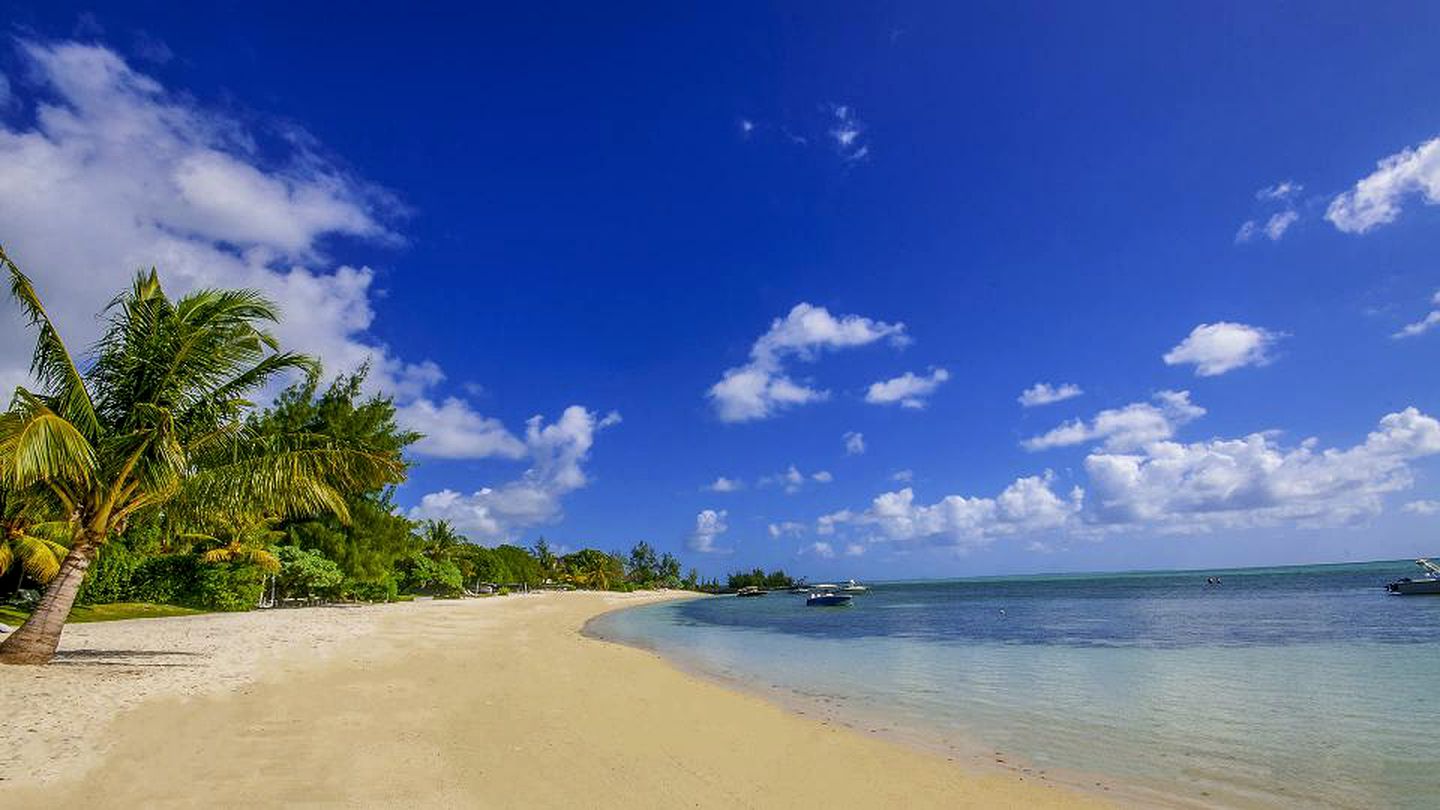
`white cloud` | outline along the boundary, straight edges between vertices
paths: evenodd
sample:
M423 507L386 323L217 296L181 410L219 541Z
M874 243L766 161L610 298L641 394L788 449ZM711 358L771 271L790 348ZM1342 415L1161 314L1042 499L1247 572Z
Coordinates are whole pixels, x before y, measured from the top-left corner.
M751 120L742 118L739 122L739 126L742 136L748 137L752 134L756 127L756 124Z
M835 555L834 549L830 543L825 541L815 541L801 548L799 553L802 555L807 554L815 555L824 559L833 559Z
M832 127L828 133L834 142L838 154L847 161L860 161L869 156L869 145L865 143L863 137L865 126L855 115L853 109L847 105L831 105L830 110L834 118Z
M1255 199L1265 204L1273 212L1262 222L1255 219L1249 220L1242 224L1235 237L1236 243L1246 243L1262 235L1274 242L1280 240L1291 226L1300 219L1300 213L1295 209L1293 200L1304 188L1290 179L1269 187L1263 188L1255 193ZM1275 210L1278 204L1281 210Z
M1406 325L1392 335L1393 338L1398 339L1417 336L1429 331L1437 325L1440 325L1440 309L1433 309L1425 317L1418 321ZM1440 308L1440 292L1436 292L1432 298L1432 304Z
M696 515L695 528L687 543L688 547L693 551L704 553L729 553L730 549L720 548L715 545L716 539L728 530L726 510L719 510L705 509Z
M1257 200L1282 201L1291 199L1303 191L1303 186L1292 180L1284 180L1274 185L1258 190L1255 195Z
M843 435L844 446L847 455L859 455L864 454L866 450L866 446L863 434L859 432L851 431Z
M785 373L784 362L791 357L811 362L823 351L859 347L884 339L901 346L908 341L903 324L888 324L857 315L833 316L823 307L800 302L783 318L775 319L767 332L753 344L748 364L726 370L721 379L707 392L720 419L726 422L742 422L768 418L788 408L825 399L829 393L791 380Z
M1330 204L1325 216L1341 232L1361 234L1393 221L1400 215L1402 202L1412 195L1418 195L1428 204L1440 203L1440 138L1435 138L1379 160L1375 171L1358 181L1354 188L1335 197Z
M1349 448L1320 449L1315 438L1284 448L1268 433L1186 444L1164 441L1151 442L1135 453L1094 452L1085 459L1086 487L1074 487L1067 498L1054 492L1052 473L1019 479L993 498L950 495L931 505L917 504L911 488L879 494L865 511L842 510L817 519L816 535L867 542L932 543L964 549L1010 535L1028 537L1034 551L1054 548L1034 534L1089 537L1118 532L1196 533L1276 526L1331 527L1350 525L1381 513L1386 496L1413 486L1412 461L1440 454L1440 422L1412 407L1384 416L1362 442ZM1423 515L1440 513L1440 501L1418 500L1401 507L1406 512Z
M512 455L515 445L502 439L503 429L458 401L432 402L425 394L445 377L435 363L406 361L372 339L374 270L332 263L319 248L324 239L340 236L389 244L399 241L388 225L399 209L392 196L326 159L310 137L296 128L247 123L205 108L136 71L113 51L90 44L20 42L16 47L32 81L25 98L35 113L13 128L0 123L0 229L12 258L34 278L56 322L72 347L90 345L102 326L96 315L139 267L157 267L172 295L210 286L257 288L281 305L283 320L274 330L285 347L319 356L332 374L371 364L370 387L392 394L400 405L403 425L439 434L418 449L450 457L468 445L482 455ZM14 379L28 368L30 339L17 318L0 317L0 378Z
M867 390L865 401L872 404L893 404L898 402L903 408L922 409L927 405L926 400L941 384L949 379L949 372L942 368L937 368L927 377L918 376L911 372L907 372L900 376L888 380L872 383Z
M802 523L794 521L781 521L783 522L769 523L767 529L769 534L772 538L777 539L786 536L797 536L803 534L806 530L806 525Z
M1048 383L1037 383L1022 392L1017 401L1024 407L1036 407L1071 399L1082 395L1083 391L1078 385L1071 383L1064 383L1054 386Z
M1305 525L1343 525L1381 512L1383 494L1408 488L1414 479L1408 462L1440 452L1440 422L1412 408L1385 416L1363 443L1350 448L1317 450L1313 439L1289 449L1281 447L1268 434L1256 433L1240 439L1218 439L1190 444L1157 441L1135 454L1096 453L1086 458L1085 467L1089 481L1088 521L1105 526L1141 526L1182 530L1230 529L1286 523Z
M1430 500L1416 500L1405 503L1402 507L1402 510L1407 513L1428 516L1440 513L1440 501Z
M865 511L857 513L848 510L824 516L817 522L817 534L834 534L841 525L865 532L868 539L879 541L904 542L927 540L962 548L984 545L1001 536L1056 530L1066 526L1080 510L1085 494L1077 487L1066 498L1052 490L1054 476L1048 472L1043 475L1018 479L995 497L968 497L950 495L931 505L916 504L914 490L907 488L878 495Z
M845 556L860 556L866 553L866 548L862 544L856 543L850 543L845 546L844 553Z
M1036 451L1099 441L1108 450L1127 450L1139 448L1149 443L1171 438L1178 428L1203 416L1205 409L1191 402L1188 391L1166 391L1155 393L1152 402L1132 403L1121 408L1102 410L1089 423L1077 419L1063 424L1044 434L1024 440L1021 444L1026 450Z
M583 467L598 432L621 421L619 414L612 412L601 419L596 413L577 405L568 407L557 421L547 425L539 415L528 420L524 440L525 449L531 458L531 465L520 478L492 488L488 486L468 495L448 489L426 494L409 513L412 519L444 519L450 521L476 541L495 542L515 539L520 530L554 522L562 517L561 500L563 496L586 486L590 482Z
M1271 353L1276 343L1286 335L1258 327L1229 322L1197 325L1185 340L1165 354L1162 358L1167 365L1195 364L1197 377L1216 376L1241 367L1265 365L1272 361Z
M418 454L439 458L474 459L490 457L521 458L527 454L526 445L516 437L498 420L481 416L458 398L449 398L438 406L427 399L416 400L397 408L397 418L408 428L423 433L424 437L411 448Z
M715 481L703 488L705 490L720 493L725 493L738 491L744 488L744 484L742 480L728 478L724 476L718 476Z
M812 482L826 484L833 482L834 478L832 472L821 470L809 475L802 473L793 463L786 471L772 475L762 476L757 482L760 487L781 486L787 494L793 494L801 490L807 482Z
M913 471L909 469L903 469L896 472L891 475L891 480L898 482L907 483L913 481L914 477Z

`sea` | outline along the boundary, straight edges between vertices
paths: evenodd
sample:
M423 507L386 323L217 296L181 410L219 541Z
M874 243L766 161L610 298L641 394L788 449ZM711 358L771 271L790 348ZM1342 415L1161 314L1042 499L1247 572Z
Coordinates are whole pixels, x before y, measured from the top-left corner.
M1419 572L1411 560L1353 564L1213 570L1000 577L880 583L845 608L806 607L803 596L775 591L762 598L717 597L641 606L600 616L587 629L594 635L656 651L687 670L735 684L824 721L930 748L960 762L976 760L1035 779L1080 785L1142 805L1245 807L1440 807L1440 596L1396 596L1384 591L1385 582Z

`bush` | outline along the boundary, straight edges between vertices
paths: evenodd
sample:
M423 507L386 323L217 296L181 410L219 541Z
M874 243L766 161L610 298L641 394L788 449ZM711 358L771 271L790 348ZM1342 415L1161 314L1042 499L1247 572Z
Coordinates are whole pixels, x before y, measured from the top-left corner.
M372 602L393 602L398 600L398 586L393 577L387 577L379 582L361 582L351 581L344 586L343 590L359 601Z
M88 570L77 597L77 604L83 605L106 604L133 600L133 578L143 560L120 541L115 541L102 546L98 555Z
M193 554L170 554L146 558L138 564L131 578L130 601L177 605L207 610L226 611L242 611L254 608L263 592L264 575L261 570L247 563L206 564Z

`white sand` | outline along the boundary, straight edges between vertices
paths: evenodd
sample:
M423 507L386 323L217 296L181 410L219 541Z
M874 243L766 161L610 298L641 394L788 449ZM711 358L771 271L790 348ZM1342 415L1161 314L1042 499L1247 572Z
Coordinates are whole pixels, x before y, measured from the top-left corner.
M1036 807L1098 804L1096 797L1004 772L975 772L929 754L799 716L765 701L683 673L649 653L583 637L577 630L602 610L667 596L573 593L355 608L306 609L78 625L67 629L58 664L42 668L0 667L0 807L308 806L577 807L797 807L829 798L850 807Z

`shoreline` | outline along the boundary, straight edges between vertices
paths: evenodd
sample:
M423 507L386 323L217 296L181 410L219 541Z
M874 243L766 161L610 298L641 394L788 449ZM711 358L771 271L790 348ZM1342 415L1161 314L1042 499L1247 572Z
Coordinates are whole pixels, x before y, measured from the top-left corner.
M604 615L639 608L646 605L627 605L598 613L583 625L581 633L594 639L652 654L683 674L734 692L749 695L809 721L839 727L859 736L874 735L879 739L910 750L938 757L973 774L1002 774L1023 780L1035 779L1119 805L1192 810L1225 806L1202 797L1195 797L1159 783L1151 784L1100 773L1039 764L1016 754L996 750L967 728L951 734L899 724L874 706L850 707L845 696L811 693L738 675L729 675L713 671L678 655L667 654L656 645L608 636L595 627ZM843 708L848 719L842 719L839 713Z
M0 802L26 806L248 806L260 801L341 806L443 805L448 806L676 806L792 806L826 795L845 795L847 804L865 806L1102 806L1103 798L1005 773L975 773L935 756L792 713L771 702L685 673L657 654L582 635L583 625L599 613L685 595L577 593L351 608L327 631L299 610L116 622L107 633L68 633L61 650L156 654L166 642L210 650L176 649L183 662L128 663L99 671L94 652L48 668L28 668L0 697L0 710L42 715L50 735L42 746L23 723L6 724L0 744L7 753ZM96 699L77 705L70 697L87 686ZM259 627L271 633L259 637L235 635Z

